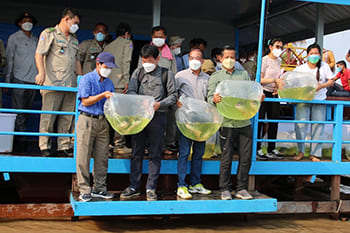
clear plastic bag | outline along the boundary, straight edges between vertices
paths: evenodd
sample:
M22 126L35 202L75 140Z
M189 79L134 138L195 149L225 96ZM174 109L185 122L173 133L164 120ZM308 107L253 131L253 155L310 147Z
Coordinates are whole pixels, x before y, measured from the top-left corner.
M216 89L216 93L219 93L221 97L221 102L216 104L218 110L220 114L230 119L241 120L246 120L251 118L255 116L258 111L260 107L263 90L260 84L254 81L234 80L225 80L220 82Z
M124 135L129 135L136 134L142 131L148 124L154 116L154 106L153 108L155 102L154 97L142 95L133 95L119 94L115 93L112 97L106 100L104 107L104 112L107 119L112 126L119 134Z
M284 73L281 77L282 83L283 81L282 88L278 89L278 93L281 98L293 99L306 100L313 100L316 91L317 85L317 81L315 77L310 73L293 71L291 71Z
M221 126L223 119L220 115L215 107L211 105L204 101L192 98L180 98L180 102L182 103L182 107L177 109L175 113L176 123L179 129L184 136L195 141L204 141L208 140L211 136L215 134Z

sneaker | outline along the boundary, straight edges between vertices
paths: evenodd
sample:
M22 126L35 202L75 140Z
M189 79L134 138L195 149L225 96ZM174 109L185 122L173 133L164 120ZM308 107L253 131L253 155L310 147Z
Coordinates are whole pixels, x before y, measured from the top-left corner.
M268 160L268 157L263 153L262 149L259 149L257 152L257 156L255 157L259 160Z
M124 146L120 146L115 150L117 154L130 154L132 153L132 149L130 148L128 148Z
M190 184L189 188L189 192L192 193L206 194L205 195L211 194L211 190L209 190L205 188L204 187L202 184L198 184L194 186L191 186Z
M241 199L246 200L253 199L253 198L246 189L245 189L238 191L235 195L235 197Z
M83 193L85 194L80 194L79 196L79 200L83 202L87 202L92 200L92 197L90 193Z
M275 149L271 152L269 153L267 153L266 157L270 159L283 159L284 157L280 155L279 151Z
M221 194L221 199L224 200L232 200L232 197L230 191L226 190L225 192L224 190Z
M192 197L192 195L188 192L188 188L184 186L180 187L178 187L177 192L177 196L178 196L183 199L191 199Z
M98 192L96 191L92 191L91 196L93 197L97 197L107 199L112 199L114 196L115 195L106 191L102 191Z
M135 197L140 196L140 192L136 191L134 188L128 187L121 193L120 198L121 199L130 199Z
M156 190L151 189L153 190L148 190L146 191L146 195L147 201L156 201L157 199L157 195L155 191Z
M266 155L264 154L262 149L260 149L257 151L257 155L261 156Z

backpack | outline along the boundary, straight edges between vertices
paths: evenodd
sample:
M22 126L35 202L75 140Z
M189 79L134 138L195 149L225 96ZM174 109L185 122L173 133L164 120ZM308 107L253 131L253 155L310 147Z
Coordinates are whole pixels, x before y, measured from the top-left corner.
M163 89L164 89L165 97L168 95L166 86L168 77L168 69L166 68L161 67L161 78ZM139 93L139 88L144 77L145 73L145 69L143 68L141 68L140 72L139 72L137 80L138 80L138 84L137 93Z

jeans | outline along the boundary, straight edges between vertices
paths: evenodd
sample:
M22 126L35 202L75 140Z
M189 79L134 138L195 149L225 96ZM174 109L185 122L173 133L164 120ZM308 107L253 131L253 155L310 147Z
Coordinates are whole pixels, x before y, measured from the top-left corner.
M280 103L278 102L262 102L259 113L259 118L261 119L265 119L265 115L266 113L267 119L279 119L280 113ZM269 124L268 122L268 139L276 139L278 130L278 123L274 123L270 122ZM258 125L258 139L262 139L264 135L263 133L264 129L264 124L265 123L261 122ZM268 153L271 153L275 148L276 142L268 142L268 150L267 148ZM264 91L265 96L268 97L272 98L276 98L279 96L275 95L272 95L272 92ZM257 147L259 149L261 148L261 144L259 141Z
M190 182L192 186L196 185L201 183L201 177L200 179L202 164L202 158L204 154L205 148L205 142L200 142L194 141L186 137L180 132L179 145L178 169L178 186L180 187L187 186L185 180L187 172L188 157L189 157L191 151L191 147L193 148L192 155L191 169L190 178Z
M232 155L233 157L233 145L234 141L238 141L239 151L239 162L237 174L237 181L236 192L248 188L248 177L251 164L252 150L252 128L250 125L245 127L239 128L234 128L222 127L220 131L221 146L222 152L221 158L220 165L219 186L221 191L231 191L232 182L231 181Z
M159 174L161 165L161 161L162 145L166 125L166 112L156 112L153 118L150 123L146 126L144 130L139 133L132 136L132 152L130 174L130 187L136 189L134 190L139 190L141 181L143 160L146 143L148 142L149 157L148 172L148 177L146 187L147 190L152 189L156 189Z
M346 97L350 97L350 92L344 89L342 85L335 83L334 86L330 87L327 88L327 96Z
M304 120L321 121L325 121L326 117L326 106L318 104L307 104L301 103L303 104L297 104L296 116L296 120ZM300 123L296 123L295 126L296 135L296 139L300 140L304 140L306 136L307 131L309 127L309 124ZM324 124L312 124L311 129L311 140L319 140L324 133ZM310 155L313 155L318 157L322 157L322 143L311 143L310 151ZM305 153L305 143L298 143L298 148L299 152Z

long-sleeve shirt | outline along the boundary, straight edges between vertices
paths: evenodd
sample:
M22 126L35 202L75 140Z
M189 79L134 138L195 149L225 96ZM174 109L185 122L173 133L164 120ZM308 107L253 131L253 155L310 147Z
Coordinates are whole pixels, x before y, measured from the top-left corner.
M174 75L172 71L168 70L168 74L165 88L162 82L162 67L157 66L155 70L149 73L145 73L141 83L139 83L138 78L142 68L137 68L133 73L128 86L127 94L135 94L153 96L157 102L160 102L160 107L159 112L166 112L169 106L175 104L176 100L176 95L175 80ZM166 87L166 93L164 92Z
M226 80L250 80L249 77L248 73L246 71L238 70L234 70L231 75L227 70L223 69L211 75L209 80L208 93L207 102L213 104L214 104L213 99L214 94L217 86L221 81ZM223 123L222 125L223 127L236 128L241 128L247 126L251 124L250 120L235 120L224 117Z
M197 99L205 101L206 100L208 87L209 75L201 71L198 76L189 68L189 69L184 70L177 73L175 77L176 85L177 92L179 97L183 96Z
M30 83L35 83L35 78L38 72L36 67L35 60L35 53L38 41L38 38L32 34L29 38L21 29L11 35L8 40L6 51L7 56L8 64L6 71L6 75L5 78L6 82L10 82L11 78L14 77L19 80Z

